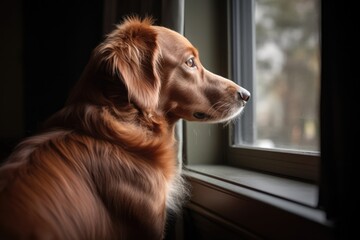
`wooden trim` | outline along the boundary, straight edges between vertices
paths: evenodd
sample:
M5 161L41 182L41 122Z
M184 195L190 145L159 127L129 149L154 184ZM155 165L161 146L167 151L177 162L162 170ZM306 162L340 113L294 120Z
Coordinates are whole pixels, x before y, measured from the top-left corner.
M205 216L213 221L228 225L229 227L237 229L247 233L248 239L255 239L255 235L261 238L272 239L332 239L330 224L326 220L321 221L302 216L279 206L284 205L292 206L295 203L288 203L284 200L268 196L266 198L273 198L274 203L276 201L281 205L270 204L269 201L262 201L261 198L266 196L261 193L246 194L247 190L242 193L231 191L223 187L198 178L195 174L187 175L191 188L192 196L188 208L193 211ZM319 210L309 208L298 205L298 210L319 212ZM254 198L254 194L258 196Z
M317 183L319 179L319 174L320 156L313 154L305 154L289 152L272 151L263 149L239 148L233 147L229 147L227 153L229 164L233 166L240 167L262 171L303 180L315 183Z

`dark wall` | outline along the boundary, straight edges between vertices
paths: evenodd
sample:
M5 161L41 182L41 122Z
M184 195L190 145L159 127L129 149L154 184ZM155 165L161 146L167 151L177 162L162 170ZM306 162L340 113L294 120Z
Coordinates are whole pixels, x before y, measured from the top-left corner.
M44 1L36 0L32 1L20 0L13 1L3 1L0 6L1 20L0 60L1 70L0 76L1 84L0 110L1 114L0 129L0 159L5 158L21 138L37 133L38 128L44 120L63 106L71 88L80 76L88 60L92 50L103 38L103 1L96 0L84 1Z
M67 97L69 90L80 76L89 58L92 49L101 41L102 37L103 1L24 1L23 11L24 17L24 85L25 134L28 135L34 133L42 122L53 113L62 107Z
M15 0L11 1L0 1L0 83L0 161L7 150L4 149L9 149L14 139L22 136L24 130L23 113L23 79L22 62L23 56L22 5L22 0Z
M322 1L322 51L321 55L322 63L321 102L321 169L320 204L326 210L328 218L335 222L336 239L351 239L358 231L359 202L360 198L358 193L359 157L359 127L358 110L359 94L357 49L359 44L358 27L355 23L358 21L358 10L349 4L341 4L337 1ZM333 16L347 16L338 18Z
M84 1L24 1L24 63L25 135L33 134L47 117L62 107L66 99L68 93L74 83L80 76L89 58L92 49L103 39L104 33L103 29L104 25L104 7L109 1L96 0ZM145 1L142 5L135 1L115 1L114 5L109 7L109 11L115 12L115 19L107 24L113 25L119 22L124 15L133 14L140 12L144 15L161 10L153 1ZM115 6L116 10L110 9Z
M4 159L18 142L22 138L36 133L44 120L63 106L71 88L79 78L90 56L91 52L103 39L105 35L126 15L154 16L157 24L161 22L161 0L108 1L110 0L67 1L15 0L0 2L0 29L1 33L0 46L0 65L1 69L0 76L0 159Z

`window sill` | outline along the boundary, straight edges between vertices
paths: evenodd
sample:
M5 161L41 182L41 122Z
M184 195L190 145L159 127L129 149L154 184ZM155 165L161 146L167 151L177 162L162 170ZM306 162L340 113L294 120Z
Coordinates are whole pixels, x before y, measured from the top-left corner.
M236 186L253 190L290 201L307 206L316 208L317 203L318 189L316 185L314 184L307 183L266 174L253 171L221 165L191 165L186 168L192 173L196 173L228 183L232 186L231 190L237 190Z
M225 166L203 165L192 165L185 168L184 173L191 185L192 196L187 208L227 227L231 228L245 238L254 239L254 236L265 237L271 239L304 239L308 238L317 239L331 239L331 223L327 221L326 217L324 212L316 208L317 196L317 187L314 185L242 169Z

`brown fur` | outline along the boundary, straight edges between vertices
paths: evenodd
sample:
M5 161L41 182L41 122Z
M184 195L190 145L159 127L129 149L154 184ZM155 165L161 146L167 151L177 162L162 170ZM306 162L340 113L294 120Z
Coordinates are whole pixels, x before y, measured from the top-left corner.
M121 24L95 49L83 75L71 93L65 107L48 120L43 132L22 141L0 170L0 239L162 239L164 235L166 208L177 211L180 207L185 193L182 179L176 161L176 142L174 138L174 125L178 119L183 118L192 121L222 122L232 119L241 111L249 97L248 92L230 81L207 71L200 62L197 50L182 36L168 29L153 25L150 19L129 18ZM192 56L197 66L192 66L188 60Z

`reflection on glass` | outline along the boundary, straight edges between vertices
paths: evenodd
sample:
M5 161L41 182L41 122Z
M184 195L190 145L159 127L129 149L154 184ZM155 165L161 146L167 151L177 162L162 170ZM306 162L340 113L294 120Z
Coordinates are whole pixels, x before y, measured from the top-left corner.
M255 126L256 124L255 143L259 147L282 148L309 151L319 151L319 87L320 83L319 72L319 8L317 0L257 0L255 9L256 37L256 66L255 71L256 101Z

